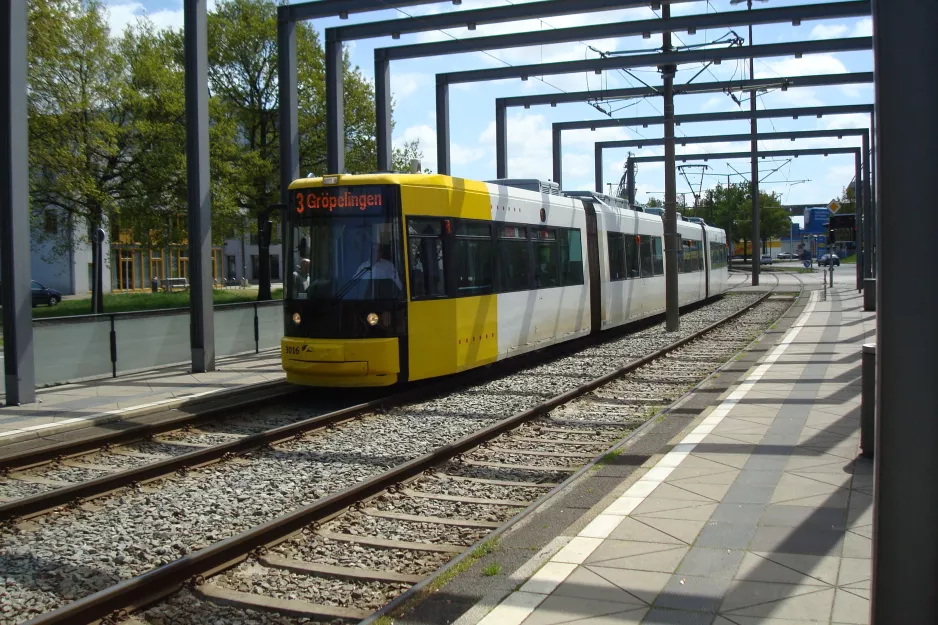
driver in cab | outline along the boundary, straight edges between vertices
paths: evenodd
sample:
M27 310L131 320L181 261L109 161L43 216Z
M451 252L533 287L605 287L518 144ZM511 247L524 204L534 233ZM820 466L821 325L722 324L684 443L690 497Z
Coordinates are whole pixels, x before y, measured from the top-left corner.
M375 261L367 260L360 264L354 275L358 276L362 279L373 280L391 280L399 290L403 290L398 271L391 259L391 250L390 245L386 244L375 245L374 255Z

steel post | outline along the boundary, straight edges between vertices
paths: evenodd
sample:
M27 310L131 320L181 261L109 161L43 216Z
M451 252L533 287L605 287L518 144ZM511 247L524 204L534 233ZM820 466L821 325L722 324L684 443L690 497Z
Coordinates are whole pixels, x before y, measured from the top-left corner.
M872 210L870 177L871 173L870 156L870 141L869 134L865 134L862 141L862 157L863 179L862 192L863 202L862 206L863 222L863 238L867 245L862 261L863 279L873 278L873 256L871 244L873 240L872 227L873 223ZM858 216L860 212L859 206L857 210Z
M188 228L190 286L190 335L193 373L215 370L211 228L211 210L208 133L209 129L207 71L207 35L206 0L184 0L184 27L186 138Z
M27 3L22 1L0 3L0 278L3 282L0 297L3 314L3 360L6 404L13 406L35 401L35 383L30 276L30 248L27 86Z
M673 79L676 73L676 65L668 64L659 67L663 80L664 138L664 170L665 182L664 205L664 227L666 306L666 329L670 332L676 331L680 328L678 281L678 250L681 245L676 226L676 175L674 101ZM671 50L671 32L665 32L662 36L663 45L662 52L667 55ZM662 19L670 18L670 4L662 4Z
M507 151L507 107L503 99L496 99L495 116L496 140L496 177L500 179L507 178L508 174Z
M562 181L562 136L560 130L554 126L552 130L552 180L563 188Z
M635 205L635 194L636 190L635 179L635 162L633 156L629 155L626 162L627 199L630 206L631 207Z
M437 141L437 165L438 173L450 175L450 130L449 107L449 85L444 74L436 74L436 119Z
M279 7L278 14L277 41L278 47L278 77L280 137L280 195L282 204L290 205L289 185L300 176L299 169L299 151L298 118L296 28L295 22L284 19L283 7ZM288 254L284 253L283 258L285 264Z
M759 278L761 254L759 183L758 144L757 138L758 128L757 118L755 114L757 110L757 92L754 88L750 93L751 133L751 159L752 233L751 285L759 286ZM750 80L754 80L754 59L749 57L749 66ZM753 47L753 28L751 22L748 27L749 35L749 48ZM752 0L748 0L748 11L752 12Z
M860 448L864 457L870 458L874 457L875 443L875 398L876 344L863 344L862 349L861 372L861 433Z
M376 113L376 126L377 132L376 137L378 161L377 166L377 171L393 171L392 127L391 89L390 82L390 62L386 55L382 54L380 50L375 50L375 91Z
M345 144L344 111L344 61L342 40L336 38L334 30L327 28L325 48L326 86L326 123L327 145L327 166L329 174L344 174Z
M855 237L854 241L855 245L856 261L855 265L856 273L856 284L858 291L862 291L863 279L863 269L864 257L862 249L864 221L866 217L864 208L866 204L865 199L865 193L861 191L862 187L861 182L861 152L858 151L855 157L855 173L854 184L855 196L854 200L855 222Z
M598 143L594 145L594 189L597 193L601 193L603 190L603 152L601 147Z
M938 302L938 286L933 259L933 235L938 229L938 212L923 209L921 186L934 178L938 162L933 140L938 136L938 83L930 79L938 62L938 40L933 32L938 21L938 3L918 0L873 0L874 53L879 206L874 255L877 266L877 299L876 446L874 476L872 595L872 625L891 625L899 623L938 623L938 489L933 481L938 473L938 368L934 355L938 352L938 324L934 323Z
M870 208L869 213L870 218L868 231L871 251L877 240L877 229L879 205L877 191L877 173L878 153L877 148L875 111L870 111L870 150L867 157L870 161L870 178L868 183L870 187L870 192L868 196ZM875 254L871 254L870 261L871 275L874 280L877 272L877 265Z

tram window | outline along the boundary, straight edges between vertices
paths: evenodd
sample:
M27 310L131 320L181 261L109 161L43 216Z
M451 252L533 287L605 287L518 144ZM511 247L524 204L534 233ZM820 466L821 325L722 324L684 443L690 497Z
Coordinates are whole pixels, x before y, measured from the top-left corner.
M505 292L531 289L530 282L530 251L526 227L520 226L503 225L498 227L498 240L496 246L496 251L498 256L499 278L499 292Z
M491 239L475 238L461 238L457 237L454 244L456 267L456 291L459 296L488 294L493 292L493 252Z
M682 259L683 261L681 271L682 273L686 273L690 272L692 251L691 248L691 240L683 240L682 245L683 252Z
M642 278L651 277L654 275L652 258L652 237L648 236L640 236L641 276Z
M491 234L490 224L488 222L465 220L458 220L455 225L455 233L457 237L467 236L470 237L482 237L489 238Z
M582 252L581 231L578 229L566 229L561 231L560 242L561 266L561 284L564 286L583 285L583 271Z
M659 276L664 274L663 241L661 237L652 237L652 250L654 270L654 275Z
M625 246L623 236L619 233L609 232L607 236L609 252L609 258L610 280L613 281L627 279L625 256Z
M441 236L441 225L439 220L413 219L408 219L408 236L410 271L411 295L412 299L419 299L445 297L446 293L444 276L443 243Z
M625 242L626 274L627 278L632 279L640 277L640 255L639 250L640 244L637 236L625 234L624 237Z
M560 286L560 272L559 253L556 230L544 228L531 228L531 235L534 241L535 279L535 287L540 289Z

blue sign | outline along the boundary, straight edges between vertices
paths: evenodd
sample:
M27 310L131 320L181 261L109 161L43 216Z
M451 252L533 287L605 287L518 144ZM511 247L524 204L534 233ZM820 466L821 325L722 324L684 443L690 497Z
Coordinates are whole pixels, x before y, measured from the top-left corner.
M804 268L808 269L809 268L811 267L811 261L809 260L804 260L803 263Z

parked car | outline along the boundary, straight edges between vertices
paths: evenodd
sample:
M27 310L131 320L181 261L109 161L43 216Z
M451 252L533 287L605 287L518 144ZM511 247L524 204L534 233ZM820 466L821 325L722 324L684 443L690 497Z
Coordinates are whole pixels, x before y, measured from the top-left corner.
M60 292L54 289L48 288L33 279L31 282L32 302L33 307L43 304L50 306L56 306L62 300L62 296ZM0 289L2 289L2 284L0 284Z
M777 254L776 259L779 260L791 260L795 258L794 254L782 252L784 253L781 253Z
M840 266L840 261L839 257L835 254L824 254L818 258L818 266L827 266L829 262L833 262L833 266Z
M772 257L769 255L762 255L760 258L760 265L765 264L771 265L773 262Z

